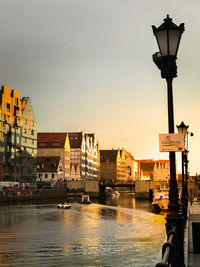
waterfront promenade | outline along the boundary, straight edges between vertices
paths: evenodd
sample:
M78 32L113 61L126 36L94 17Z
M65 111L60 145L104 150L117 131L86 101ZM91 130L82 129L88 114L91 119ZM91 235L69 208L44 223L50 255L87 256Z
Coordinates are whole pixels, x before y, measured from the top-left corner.
M189 212L188 229L188 267L199 267L200 265L200 253L194 253L193 250L193 246L192 229L192 223L195 222L199 222L200 224L200 204L196 202L194 202L191 206L189 203ZM199 247L200 245L200 239L199 241Z

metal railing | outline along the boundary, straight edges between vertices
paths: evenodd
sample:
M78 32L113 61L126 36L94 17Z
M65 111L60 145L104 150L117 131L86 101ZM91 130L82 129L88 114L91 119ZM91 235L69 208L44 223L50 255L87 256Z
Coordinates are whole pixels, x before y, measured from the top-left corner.
M175 246L176 231L176 227L177 226L173 225L171 230L168 232L167 237L167 242L164 243L162 249L162 261L156 264L155 267L167 267L171 266L172 267L176 267L173 265L175 252L176 247Z

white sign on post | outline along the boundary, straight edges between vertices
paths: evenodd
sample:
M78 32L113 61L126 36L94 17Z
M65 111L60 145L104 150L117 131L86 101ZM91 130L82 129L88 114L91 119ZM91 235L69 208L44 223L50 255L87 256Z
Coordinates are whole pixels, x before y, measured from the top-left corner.
M159 148L160 152L180 152L185 151L185 139L183 134L178 134L170 133L168 134L159 134Z

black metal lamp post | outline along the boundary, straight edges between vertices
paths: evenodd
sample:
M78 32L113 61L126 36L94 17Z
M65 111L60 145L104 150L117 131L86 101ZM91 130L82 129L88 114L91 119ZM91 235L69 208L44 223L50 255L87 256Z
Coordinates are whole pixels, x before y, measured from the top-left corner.
M188 132L188 131L186 132L187 136L187 147L186 145L187 149L185 151L185 155L184 153L185 159L184 157L185 163L185 167L186 183L186 195L187 207L188 205L188 162L189 164L188 157L188 151L189 153L188 146L188 135L193 136L194 136L193 132Z
M190 152L186 149L184 154L184 158L185 172L185 179L186 177L185 186L186 189L185 194L185 201L186 205L185 208L187 213L188 203L188 162L189 164L188 157L188 152Z
M184 30L184 25L183 23L178 26L172 22L172 19L167 15L162 24L157 28L154 26L152 26L154 35L156 36L157 44L158 42L159 51L153 55L153 60L157 66L161 71L161 77L166 79L167 83L168 103L168 123L169 133L174 133L174 120L173 101L173 97L172 84L173 78L177 77L177 68L176 64L177 54L180 42L181 36ZM178 189L176 177L176 167L175 152L169 152L170 164L170 178L169 201L169 213L166 217L166 226L167 232L172 229L172 227L175 223L177 232L176 237L176 250L174 258L173 266L184 266L184 251L183 247L184 233L184 220L183 215L179 213L180 207L179 199L178 194Z
M185 176L184 172L185 158L185 151L183 151L182 154L182 189L181 200L182 212L185 219L187 218L187 188ZM179 134L183 134L184 136L184 141L186 136L187 130L189 126L186 126L183 121L182 121L180 125L177 125L177 127Z

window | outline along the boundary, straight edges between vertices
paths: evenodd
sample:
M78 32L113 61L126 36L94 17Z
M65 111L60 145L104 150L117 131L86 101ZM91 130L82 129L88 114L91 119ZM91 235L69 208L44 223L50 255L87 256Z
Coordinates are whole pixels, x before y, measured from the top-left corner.
M54 174L52 172L52 179L54 179Z
M11 104L7 103L7 112L10 112L10 105Z
M31 130L31 135L34 135L34 130Z
M48 178L48 174L46 172L45 174L45 178Z
M15 106L18 106L18 98L15 97Z

